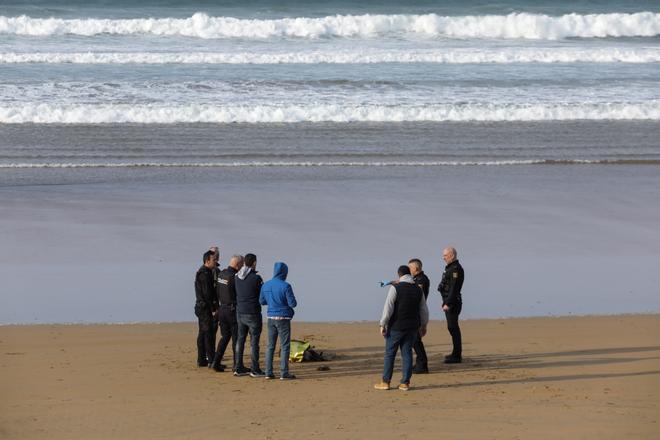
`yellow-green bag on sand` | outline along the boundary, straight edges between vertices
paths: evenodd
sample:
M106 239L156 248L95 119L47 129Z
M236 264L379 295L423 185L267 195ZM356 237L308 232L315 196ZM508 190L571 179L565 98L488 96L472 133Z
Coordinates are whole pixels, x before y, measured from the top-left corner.
M289 360L292 362L302 362L304 355L305 351L310 347L310 343L308 342L297 340L290 340L290 349Z

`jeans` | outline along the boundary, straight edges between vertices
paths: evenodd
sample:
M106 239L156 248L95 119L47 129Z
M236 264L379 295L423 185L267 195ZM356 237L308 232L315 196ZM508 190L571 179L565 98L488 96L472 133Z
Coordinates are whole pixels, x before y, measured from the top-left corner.
M251 342L251 371L256 372L260 371L259 364L259 342L262 329L262 316L259 314L238 314L238 339L236 345L236 363L235 370L244 368L243 357L244 348L247 335L249 331Z
M383 381L389 383L392 377L395 357L400 346L401 351L402 365L402 376L401 383L409 384L412 373L412 348L418 336L418 329L413 329L409 330L390 330L385 338L385 349L383 373Z
M236 347L238 334L237 329L238 328L236 314L234 306L226 305L221 305L218 311L218 321L220 329L221 337L216 350L214 363L219 365L223 358L230 341L231 341L233 357L232 368L235 369L236 365Z
M458 321L460 313L462 309L462 304L461 303L450 306L450 310L445 312L448 330L452 338L453 350L450 356L461 358L462 356L462 339L461 332Z
M278 320L268 319L268 344L266 352L266 370L265 372L267 376L273 375L273 360L276 343L279 335L281 351L280 354L280 377L284 377L288 375L289 371L288 367L289 363L290 343L290 330L291 320Z

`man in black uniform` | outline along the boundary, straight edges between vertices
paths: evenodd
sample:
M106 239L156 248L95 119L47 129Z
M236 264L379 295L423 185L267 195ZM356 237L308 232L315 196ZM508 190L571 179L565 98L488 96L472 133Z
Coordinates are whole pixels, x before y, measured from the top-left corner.
M420 259L414 258L407 263L415 284L421 289L424 295L424 299L427 300L430 286L430 281L423 271L422 268L422 263ZM416 361L413 367L413 374L423 374L428 373L428 360L424 345L422 341L422 336L420 335L413 346L416 356Z
M213 251L207 251L203 256L203 265L198 269L195 279L195 287L196 301L194 311L198 319L198 327L197 346L198 352L197 361L197 365L201 367L206 367L214 358L214 348L211 333L214 316L217 310L217 301L215 291L213 284L213 275L212 270L215 266L213 255Z
M236 306L235 276L238 271L243 265L243 257L239 255L233 255L227 268L219 272L217 286L217 292L219 307L217 317L219 324L221 335L212 365L213 370L220 372L224 371L225 366L221 363L230 340L231 340L234 359L232 363L232 371L234 371L236 362L236 351L237 329Z
M462 346L461 333L458 321L460 313L462 309L462 301L461 290L464 279L464 271L457 258L457 250L452 247L448 247L443 250L443 259L446 265L438 290L441 294L443 299L443 304L442 308L445 313L448 329L452 338L453 346L453 352L445 357L444 363L460 363L462 360Z
M211 246L208 250L213 252L214 266L212 269L213 277L214 291L217 291L219 273L220 273L219 261L220 257L219 252L219 246ZM213 318L211 329L211 334L212 344L215 348L216 344L216 338L218 327L218 317L216 313ZM211 367L211 364L208 365Z

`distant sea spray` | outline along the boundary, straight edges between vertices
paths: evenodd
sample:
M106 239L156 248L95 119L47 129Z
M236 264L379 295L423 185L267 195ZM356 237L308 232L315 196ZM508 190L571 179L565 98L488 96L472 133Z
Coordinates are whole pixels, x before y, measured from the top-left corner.
M194 104L175 106L153 105L105 104L72 105L47 104L0 105L0 123L15 123L99 124L110 123L171 124L176 123L285 123L308 122L413 122L434 121L438 122L453 121L550 121L583 120L660 120L660 99L634 104L619 103L553 104L439 104L419 106L356 105L287 105L273 106L265 105L219 106Z
M208 39L231 38L263 39L276 38L369 38L407 35L429 37L493 39L520 39L553 40L568 38L647 37L660 36L660 14L651 12L631 13L569 14L558 16L528 13L513 13L506 15L443 16L434 14L408 15L404 14L382 15L337 15L318 18L244 19L229 17L213 17L203 13L197 13L188 18L154 18L112 19L82 18L78 19L18 17L0 16L0 34L31 36L71 35L92 36L103 34L123 35L142 34L158 36L178 36Z
M660 48L612 48L590 49L560 48L507 48L496 51L479 49L430 49L382 50L366 48L352 50L321 50L261 53L249 52L73 52L8 52L0 53L0 64L42 63L53 64L69 63L74 64L324 64L426 63L461 64L558 63L660 63Z

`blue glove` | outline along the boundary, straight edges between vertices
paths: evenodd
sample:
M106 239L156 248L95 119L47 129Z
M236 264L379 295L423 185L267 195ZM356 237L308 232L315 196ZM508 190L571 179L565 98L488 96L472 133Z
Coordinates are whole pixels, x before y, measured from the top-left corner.
M378 284L380 284L380 287L384 287L392 284L392 281L382 281Z

